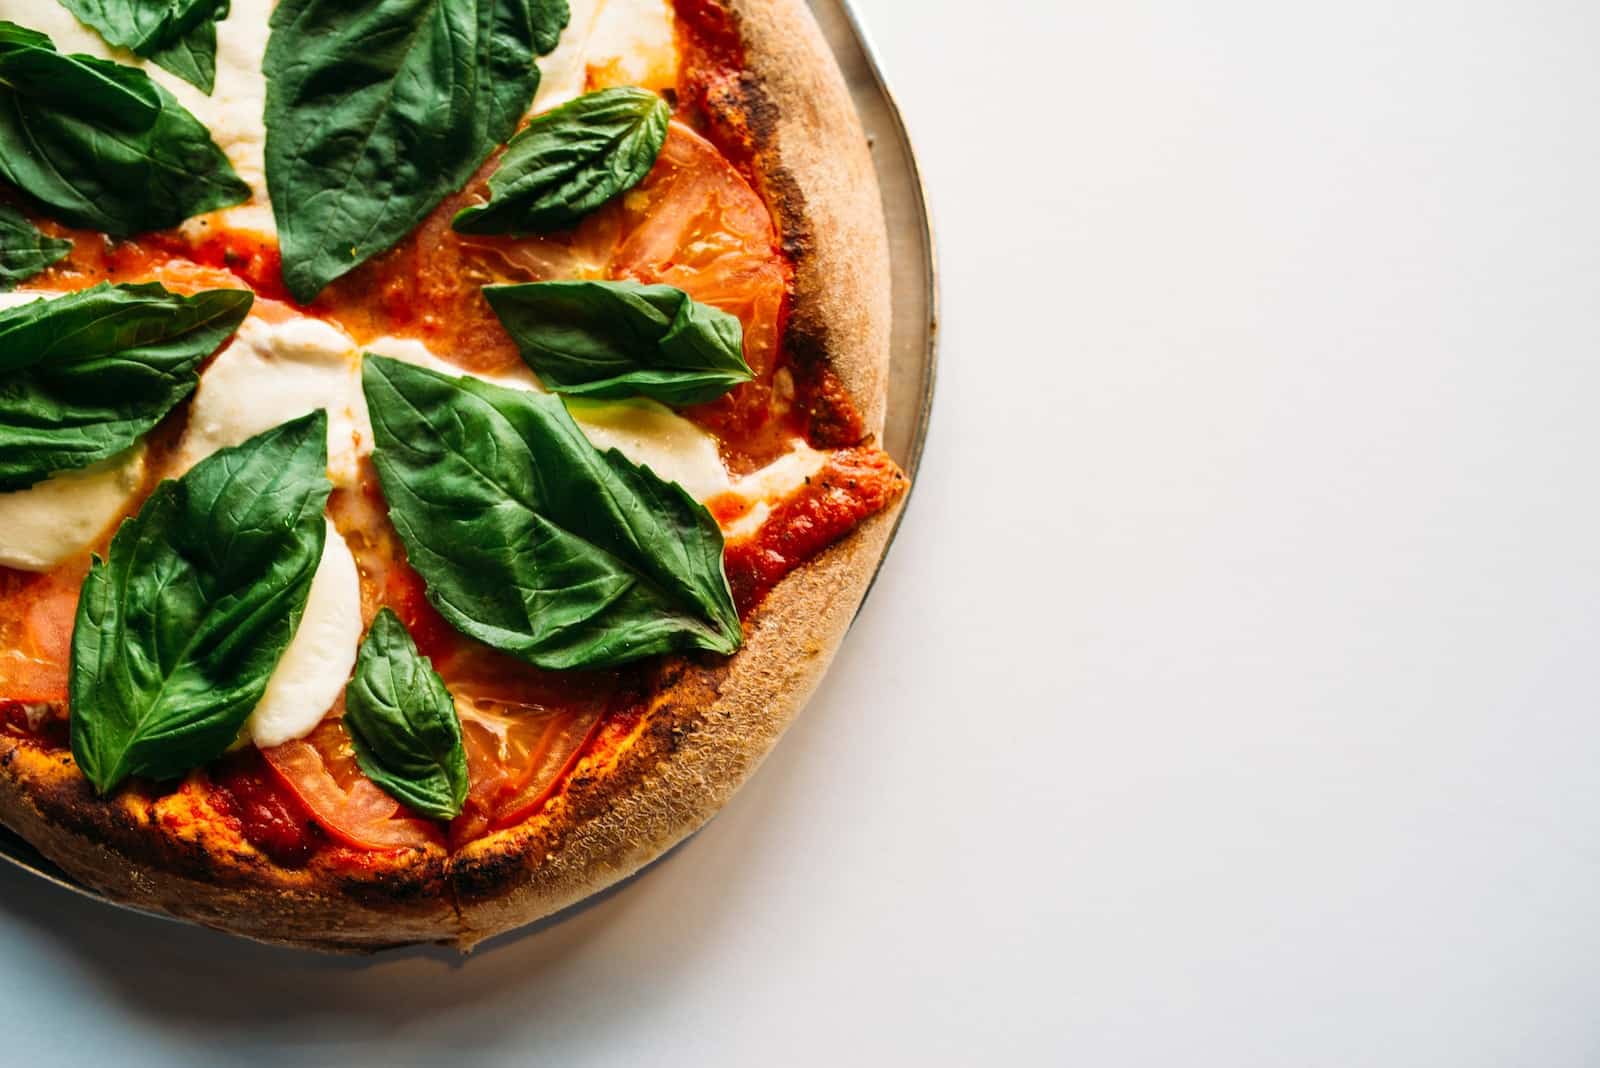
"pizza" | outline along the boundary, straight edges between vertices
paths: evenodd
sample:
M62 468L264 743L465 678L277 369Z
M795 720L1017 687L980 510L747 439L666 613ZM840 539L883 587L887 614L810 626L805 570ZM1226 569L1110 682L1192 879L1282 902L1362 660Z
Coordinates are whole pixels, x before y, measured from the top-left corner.
M0 820L77 879L114 899L260 940L349 952L434 940L464 947L558 911L634 872L704 823L761 762L817 683L867 589L908 486L878 442L886 399L889 305L887 240L867 144L836 66L799 0L0 0L0 786Z

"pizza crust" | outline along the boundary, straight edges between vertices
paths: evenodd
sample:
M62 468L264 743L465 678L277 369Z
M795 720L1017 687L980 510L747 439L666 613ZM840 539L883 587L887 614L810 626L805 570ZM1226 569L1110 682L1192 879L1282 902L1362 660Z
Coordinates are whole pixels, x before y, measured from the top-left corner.
M629 876L702 826L758 767L819 682L860 605L896 524L902 499L777 585L748 624L746 646L728 662L672 660L636 738L615 756L585 758L555 801L525 823L481 838L449 858L442 849L376 854L356 869L286 869L254 849L198 791L184 788L156 800L127 792L108 799L96 798L68 755L0 735L0 819L76 879L115 900L263 941L337 951L366 951L426 941L450 941L463 948L561 910ZM723 0L746 50L745 71L731 97L719 100L748 130L754 180L772 210L795 271L793 310L784 342L795 361L825 365L837 376L873 434L881 432L886 401L890 321L889 254L876 178L866 140L840 73L814 20L800 0Z
M359 952L418 942L454 939L460 928L447 881L447 857L442 847L371 855L367 865L335 875L317 868L289 869L276 864L249 844L199 789L186 786L154 799L129 790L99 799L66 752L45 749L23 740L0 735L0 820L74 878L122 904L164 913L261 941L336 951Z

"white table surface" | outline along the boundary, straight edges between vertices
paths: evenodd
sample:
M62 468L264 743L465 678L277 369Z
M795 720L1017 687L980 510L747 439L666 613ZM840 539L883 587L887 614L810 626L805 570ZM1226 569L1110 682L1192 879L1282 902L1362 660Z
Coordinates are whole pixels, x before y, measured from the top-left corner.
M280 952L101 909L0 871L0 1026L10 1063L177 1064L219 1063L1358 1065L1582 1065L1600 1058L1600 656L1600 509L1596 509L1600 333L1600 9L1587 2L1265 2L860 0L919 142L942 241L945 310L941 391L920 489L882 581L814 705L757 778L711 827L648 877L556 929L492 945L464 963L430 950L355 963Z

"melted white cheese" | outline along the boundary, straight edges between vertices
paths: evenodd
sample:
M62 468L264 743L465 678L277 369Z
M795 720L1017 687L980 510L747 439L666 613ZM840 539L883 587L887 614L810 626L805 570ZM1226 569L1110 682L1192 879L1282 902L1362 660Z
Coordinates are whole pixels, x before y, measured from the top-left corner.
M43 573L93 546L116 520L120 518L143 483L145 470L145 450L141 444L120 456L85 469L63 472L24 490L0 494L0 566Z
M322 408L329 412L329 475L336 485L353 486L359 476L361 458L371 453L373 436L360 378L361 350L348 335L322 320L297 318L274 324L251 316L236 337L203 374L178 451L178 470L184 470L221 447L234 445L283 422ZM661 404L643 401L569 403L574 418L599 448L617 447L633 462L649 465L660 477L683 484L696 498L705 499L733 488L712 436ZM457 377L468 373L442 360L416 340L386 338L373 342L366 350ZM506 388L542 390L532 371L522 368L498 375L476 377Z
M658 91L676 86L679 61L674 30L674 18L669 0L570 0L571 17L556 50L539 60L542 79L531 110L536 114L571 100L589 90L630 84Z
M359 352L350 337L329 323L310 318L295 318L275 324L253 316L245 321L232 342L203 373L192 405L188 426L178 448L177 471L184 471L220 448L237 445L257 434L321 408L329 412L328 474L337 486L352 486L359 479L359 460L370 448L370 428L359 382Z
M422 343L412 339L385 337L374 341L366 347L366 351L454 377L467 376L468 372L438 357ZM545 392L544 388L530 369L523 365L498 375L478 374L472 376L482 381L508 389L522 389L537 392Z
M650 467L659 477L682 484L695 498L703 501L729 490L731 484L714 439L699 427L659 403L644 399L598 402L569 397L568 409L592 443L601 450L616 448L635 463Z
M264 157L266 133L263 117L266 89L262 60L269 38L274 0L233 0L230 13L218 28L216 84L210 96L152 63L110 45L94 30L80 23L59 0L0 0L0 18L48 34L61 52L87 54L143 68L211 131L214 139L255 195L249 203L188 221L184 229L192 230L215 226L271 235L276 231L267 195ZM630 84L658 90L675 86L679 62L670 0L571 0L571 20L555 51L538 61L543 76L531 112L543 111L591 89Z
M144 481L145 451L141 445L90 468L59 473L27 489L0 494L0 566L43 572L91 547L123 513ZM23 290L0 293L0 311L59 294Z
M353 554L332 523L328 521L325 545L298 628L269 680L266 691L244 727L243 734L259 748L270 748L310 734L341 694L353 670L363 629L359 578Z
M682 484L697 499L706 500L731 488L728 474L721 460L714 437L662 404L646 399L599 402L568 397L566 404L570 414L593 444L600 449L618 448L631 462L648 466L662 478ZM368 346L369 351L458 377L466 373L436 356L418 341L385 337ZM476 377L501 387L545 392L529 368L523 367L501 375Z
M48 299L62 295L58 293L34 290L15 290L7 292L0 292L0 310L6 310L43 299Z

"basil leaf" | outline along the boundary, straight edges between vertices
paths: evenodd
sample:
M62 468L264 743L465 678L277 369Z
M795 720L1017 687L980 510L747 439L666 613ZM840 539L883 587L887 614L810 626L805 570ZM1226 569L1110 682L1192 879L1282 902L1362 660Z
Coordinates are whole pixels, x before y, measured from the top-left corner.
M268 79L266 103L266 177L278 225L285 283L296 298L308 303L329 283L407 236L449 194L461 188L497 145L508 139L528 109L540 79L534 55L551 51L568 19L567 0L280 0L272 16L272 32L263 67Z
M163 482L134 518L125 521L113 540L107 560L95 559L83 586L72 641L70 676L70 741L79 766L102 795L133 774L162 780L176 777L224 753L261 699L271 675L299 623L327 535L323 509L332 487L326 477L326 413L318 411L211 455L178 480Z
M347 689L344 723L349 732L358 763L367 776L402 804L436 819L449 820L460 814L469 787L468 770L460 723L451 695L429 660L421 655L400 618L387 606L378 613L360 650L353 679Z
M206 128L142 70L86 56L59 54L46 36L0 21L0 175L46 206L51 215L69 224L120 236L172 227L190 217L247 200L251 193L212 139Z
M700 649L728 655L742 643L742 630L723 569L721 531L707 510L682 489L611 450L603 454L588 442L557 397L451 376L368 354L363 367L364 388L374 427L375 461L389 509L411 564L424 577L429 601L461 632L545 669L609 666L664 652Z
M95 29L106 41L148 59L208 94L214 89L218 23L229 14L230 0L59 0L80 21Z
M0 205L0 289L9 289L37 275L69 254L72 248L70 241L46 236L21 213L11 207Z
M540 232L570 227L604 203L638 184L652 170L665 139L672 109L656 94L639 88L616 88L590 93L533 119L509 144L507 152L489 182L491 198L487 204L468 208L457 215L452 226L461 233L496 234Z
M25 488L59 471L86 467L124 451L148 432L197 387L197 367L234 333L252 306L253 294L246 290L213 290L185 297L154 285L106 285L0 311L0 492Z
M679 406L709 402L754 377L742 354L742 327L737 317L695 301L676 287L621 281L560 281L484 287L483 293L517 345L523 358L552 391L611 400L640 394Z

